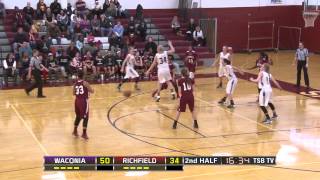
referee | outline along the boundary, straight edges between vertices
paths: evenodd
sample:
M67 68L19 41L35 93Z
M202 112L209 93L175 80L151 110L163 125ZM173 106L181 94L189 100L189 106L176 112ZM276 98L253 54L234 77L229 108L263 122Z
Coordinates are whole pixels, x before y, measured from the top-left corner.
M41 64L41 61L38 56L39 56L39 52L38 50L34 50L33 53L33 55L31 59L28 74L27 79L30 80L31 78L31 74L34 76L35 82L25 89L26 94L29 95L29 94L33 89L38 88L38 92L37 97L40 98L45 98L45 96L43 94L42 87L43 89L43 84L41 76L41 72L43 69L47 69Z
M304 78L305 84L307 87L308 89L310 86L309 81L308 70L309 56L308 49L306 48L304 48L304 46L302 42L300 42L299 45L299 47L296 52L295 59L295 63L293 63L297 65L297 81L296 85L299 89L300 85L301 75L302 68L304 73Z

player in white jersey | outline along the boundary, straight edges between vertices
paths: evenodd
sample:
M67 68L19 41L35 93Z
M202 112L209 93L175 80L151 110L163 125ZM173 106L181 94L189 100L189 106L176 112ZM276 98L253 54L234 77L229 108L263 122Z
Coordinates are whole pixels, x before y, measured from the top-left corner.
M230 102L228 106L227 107L229 108L233 108L234 107L233 94L238 81L238 80L234 72L235 69L237 71L242 74L244 73L238 68L231 65L231 61L227 59L225 59L223 60L224 70L224 77L225 75L228 79L228 82L226 88L226 95L217 103L222 104L224 104L228 99Z
M126 82L129 79L135 79L135 89L137 90L141 90L138 87L139 75L135 69L134 70L135 60L136 49L135 49L132 47L130 47L129 52L124 61L121 68L121 72L124 73L125 71L125 75L123 79L119 84L117 88L120 92L122 84Z
M172 99L175 99L175 96L174 87L171 81L172 79L168 62L168 54L171 55L175 52L175 48L173 46L171 41L168 41L168 44L170 48L168 51L164 51L164 49L162 45L159 45L157 48L157 53L154 58L154 60L152 64L146 73L147 77L156 65L157 65L158 85L158 89L156 99L157 102L161 101L160 100L160 93L162 84L167 83L167 84L170 89L172 97Z
M218 57L215 61L213 65L214 68L219 62L218 76L219 78L219 83L217 87L218 88L222 88L223 79L224 73L224 69L223 60L225 59L229 59L227 60L231 61L231 56L229 52L228 53L228 48L227 46L223 46L222 50L223 51L219 53Z
M270 73L270 67L268 64L264 64L257 78L256 79L252 78L250 78L250 81L258 83L260 82L262 87L259 96L259 104L261 109L265 115L266 117L263 123L269 124L273 122L272 121L268 113L267 106L269 106L273 112L273 116L272 119L275 119L277 116L274 105L273 104L271 101L272 95L272 91L271 80L281 91L282 89L282 88L279 84L273 77Z

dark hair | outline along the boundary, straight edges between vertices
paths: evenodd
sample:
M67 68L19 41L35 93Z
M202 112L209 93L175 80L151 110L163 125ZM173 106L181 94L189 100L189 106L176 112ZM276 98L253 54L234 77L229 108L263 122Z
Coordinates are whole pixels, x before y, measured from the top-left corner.
M227 63L225 64L230 65L231 63L231 61L227 59L223 59L224 63Z
M79 70L77 74L77 75L79 79L83 79L84 76L84 72L80 70Z
M191 86L192 84L191 80L189 76L189 71L185 68L181 70L181 72L182 76L186 79L186 83Z

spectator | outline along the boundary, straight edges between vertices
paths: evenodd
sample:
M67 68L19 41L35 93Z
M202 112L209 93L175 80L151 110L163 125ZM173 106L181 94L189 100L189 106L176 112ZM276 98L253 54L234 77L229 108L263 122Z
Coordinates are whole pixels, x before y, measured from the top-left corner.
M66 51L67 51L67 54L72 58L74 58L77 52L78 53L79 52L77 48L75 47L75 43L73 42L71 42L69 46Z
M98 17L98 15L94 15L94 17L91 21L92 33L93 31L94 36L100 36L100 29L101 25L100 21Z
M87 51L86 55L85 55L84 59L83 63L84 61L83 69L84 67L84 74L86 74L87 75L89 71L93 73L94 76L96 76L96 67L94 66L93 57L91 53L89 52L91 51Z
M52 12L55 16L56 18L59 13L60 15L61 9L62 11L61 4L57 1L59 0L53 0L55 1L50 4L50 8Z
M83 49L84 45L84 37L81 35L80 35L77 40L76 42L76 46L79 52L81 53Z
M179 16L173 16L173 18L171 22L171 27L173 31L173 32L177 34L179 32L181 25L180 27L180 23L178 17Z
M136 9L136 13L135 18L139 20L142 20L143 18L143 8L141 4L138 4Z
M103 9L102 9L104 14L107 15L108 8L110 7L110 3L109 0L105 0L105 2L103 4Z
M43 19L49 22L53 22L55 19L55 18L52 13L50 8L47 8L46 12L43 17Z
M19 57L22 57L24 53L27 53L31 58L32 54L32 50L28 42L23 42L20 48L19 49Z
M8 53L6 58L7 59L3 60L3 66L5 71L4 78L6 86L8 86L8 77L14 77L16 82L17 68L16 69L17 65L17 64L13 53Z
M52 53L49 53L48 56L48 63L49 77L52 77L53 74L57 75L60 70L60 68L58 62L55 57L54 57Z
M189 23L188 23L186 35L188 40L190 40L190 42L193 38L193 33L195 30L197 25L195 23L193 18L191 18Z
M112 2L115 6L116 10L116 17L119 17L121 14L121 7L122 7L119 1L117 0L111 0L111 4Z
M25 52L20 59L19 75L23 81L26 81L26 77L28 73L28 71L30 64L30 57L32 56L28 56L30 55L26 52Z
M137 33L140 38L144 41L145 41L147 32L147 25L144 20L141 20L137 28Z
M108 79L114 76L116 67L116 58L115 54L111 51L107 51L107 55L104 58L106 66L106 71L107 77Z
M102 36L106 36L110 37L111 36L113 24L110 18L106 18L106 16L105 15L101 15L100 17L101 19L100 24L101 30L101 34Z
M4 2L3 4L2 0L0 0L0 18L4 18L6 16L6 12Z
M75 36L76 40L77 39L81 36L83 35L82 32L82 30L80 22L77 22L75 25L73 32L74 32Z
M15 9L15 26L14 30L16 30L20 28L21 27L25 29L29 28L26 26L25 18L24 18L22 13L21 12L18 7L13 8Z
M98 51L96 56L95 59L94 66L95 64L96 70L98 75L101 76L102 81L104 79L103 77L103 73L105 73L106 69L105 64L106 66L104 58L101 51Z
M182 34L180 30L181 26L177 16L174 16L171 23L171 27L173 30L175 34L180 35Z
M75 76L76 73L77 75L77 72L83 68L82 60L81 57L80 53L76 53L75 57L74 57L70 63L70 72L72 75L72 79L73 79L77 78Z
M55 22L53 23L48 23L48 28L47 32L49 36L49 39L51 39L51 43L54 44L61 44L61 33L60 29Z
M51 41L49 41L48 37L44 35L42 36L41 37L39 41L37 41L36 48L39 52L46 54L48 53L51 45L52 44Z
M117 37L115 33L113 33L112 36L111 36L109 41L110 45L110 49L115 48L116 48L120 47L121 43L121 38Z
M201 29L200 30L200 26L197 26L196 29L193 34L193 45L196 46L203 46L205 44L205 40L204 35Z
M13 48L15 53L18 53L18 51L20 47L24 42L28 42L28 37L26 33L24 32L22 27L21 26L18 30L18 31L15 36L13 42Z
M115 3L113 2L115 1L110 1L109 8L107 9L107 13L109 16L116 17L117 15L117 8Z
M67 6L66 13L69 19L70 22L72 18L71 17L72 13L73 15L73 9L71 3L68 3Z
M27 23L31 25L33 23L34 11L34 10L31 6L30 2L27 2L27 6L23 8L23 13L25 18L27 22Z
M124 30L123 26L122 26L120 21L119 20L115 26L114 25L113 31L117 38L118 37L120 40L123 36Z
M65 52L63 49L62 54L59 58L58 56L58 61L60 68L61 74L62 72L63 77L67 78L68 76L67 77L67 72L69 72L69 66L71 59L69 55L68 55L66 51Z
M69 39L74 40L75 38L75 29L77 22L78 24L76 16L73 16L73 20L72 18L68 26L68 30L67 33L69 37ZM80 34L81 33L81 29L79 29ZM80 25L79 26L80 28Z
M150 51L151 48L152 55L155 55L157 51L157 44L154 42L152 37L150 37L149 36L148 41L145 45L145 47L144 51L148 51L146 52Z
M46 13L47 9L47 6L44 2L44 0L39 0L39 2L37 4L37 9L36 11L38 20L39 19L43 19L43 17Z
M131 16L128 23L127 34L127 35L134 34L135 34L136 30L136 26L135 21L133 16Z
M58 26L59 26L61 31L64 32L68 31L67 30L67 29L69 22L68 16L66 14L64 10L60 10L62 11L57 15L57 20Z
M91 25L90 20L86 17L88 16L84 15L82 21L81 19L80 24L82 29L82 33L86 35L90 33L91 31Z
M98 0L95 0L94 8L92 9L91 13L94 17L96 14L99 18L102 13L102 9L101 5L100 5Z
M87 16L88 12L85 1L81 0L78 0L75 5L76 7L77 12L79 12L82 17Z
M134 34L130 34L128 38L129 44L129 46L134 46L135 45L135 41L136 39Z

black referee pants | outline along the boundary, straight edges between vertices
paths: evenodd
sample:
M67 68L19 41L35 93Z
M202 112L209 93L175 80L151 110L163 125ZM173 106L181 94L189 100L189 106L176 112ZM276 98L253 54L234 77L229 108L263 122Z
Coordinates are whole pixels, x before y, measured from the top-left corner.
M304 78L305 84L308 88L310 84L309 83L308 68L306 66L306 61L298 61L297 68L297 86L300 86L301 76L301 72L303 68L304 76Z
M30 92L36 88L38 88L38 97L41 96L43 96L42 87L43 89L43 84L41 76L41 71L36 69L37 70L32 70L32 75L34 76L35 82L33 83L28 87L26 89L27 92Z

